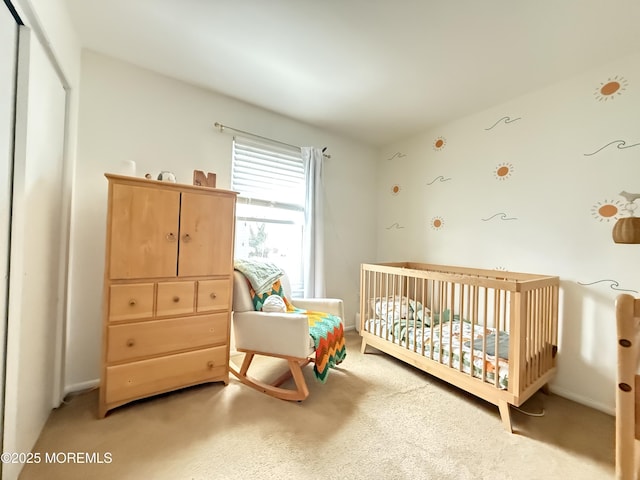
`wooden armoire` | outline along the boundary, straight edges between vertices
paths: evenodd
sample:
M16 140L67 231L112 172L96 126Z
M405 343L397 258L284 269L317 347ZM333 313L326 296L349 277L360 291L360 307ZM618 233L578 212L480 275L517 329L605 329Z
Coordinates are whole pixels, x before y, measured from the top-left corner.
M104 417L109 410L137 399L206 382L228 382L229 341L232 294L233 254L236 193L225 190L109 174L105 174L109 182L104 283L102 369L99 404L99 417Z

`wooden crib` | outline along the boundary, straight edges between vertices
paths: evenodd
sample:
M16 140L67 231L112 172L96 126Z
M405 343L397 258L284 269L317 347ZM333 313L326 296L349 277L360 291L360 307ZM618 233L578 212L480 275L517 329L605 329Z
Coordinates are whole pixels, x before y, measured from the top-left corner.
M616 312L618 345L617 350L618 363L617 374L616 407L616 477L626 480L637 480L640 476L640 393L640 375L637 374L639 365L640 317L640 299L627 294L620 294L616 300Z
M363 354L368 344L498 406L504 427L512 431L509 405L519 406L550 381L556 370L559 277L406 262L402 263L366 264L361 265L360 330Z

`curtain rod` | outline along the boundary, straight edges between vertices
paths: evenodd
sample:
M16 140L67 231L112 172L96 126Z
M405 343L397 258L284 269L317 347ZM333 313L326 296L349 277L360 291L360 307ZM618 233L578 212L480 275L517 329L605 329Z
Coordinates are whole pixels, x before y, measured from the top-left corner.
M294 148L300 149L300 146L290 144L259 135L249 132L232 127L227 125L224 125L218 122L215 122L214 126L219 129L221 133L226 129L265 140L277 143L288 146ZM324 158L331 158L331 155L323 153L327 148L325 147L322 149Z

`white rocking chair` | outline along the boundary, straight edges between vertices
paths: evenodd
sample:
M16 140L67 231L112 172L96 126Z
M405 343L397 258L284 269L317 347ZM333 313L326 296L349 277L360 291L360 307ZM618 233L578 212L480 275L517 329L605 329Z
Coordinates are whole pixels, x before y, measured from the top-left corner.
M245 354L241 367L237 369L230 363L230 372L243 383L261 392L276 398L291 401L302 401L308 397L309 393L301 368L314 361L315 350L313 340L309 333L308 317L302 314L255 311L246 277L241 273L235 270L233 293L233 324L236 350ZM289 280L285 274L280 280L286 299L296 307L302 309L330 313L344 319L343 302L339 299L292 299ZM248 375L249 368L255 355L260 355L281 358L287 360L289 368L273 382L267 383ZM296 388L291 390L280 386L292 377Z

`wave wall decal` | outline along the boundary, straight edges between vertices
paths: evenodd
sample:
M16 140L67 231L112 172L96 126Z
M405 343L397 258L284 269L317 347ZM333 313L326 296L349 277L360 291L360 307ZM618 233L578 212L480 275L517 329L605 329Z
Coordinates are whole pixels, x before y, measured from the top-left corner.
M638 146L640 143L636 143L631 145L626 145L626 142L623 140L618 140L610 142L609 143L597 150L591 153L585 153L584 156L591 156L596 154L613 144L617 144L616 147L621 150Z
M587 286L594 285L599 283L608 282L610 283L609 286L612 290L630 292L638 293L639 292L635 290L618 288L619 286L619 282L609 279L601 279L603 280L598 280L590 283L576 282L580 285Z
M516 119L512 119L508 116L506 116L501 118L497 121L490 127L484 129L487 131L491 130L501 122L505 124L513 123L514 122L521 119L521 117L515 118Z
M508 216L504 213L500 212L493 215L492 216L485 219L483 217L482 221L489 221L495 218L496 217L500 216L500 220L506 221L513 220L517 220L517 218L515 217L506 217Z
M387 161L390 161L394 159L395 158L401 158L406 157L406 154L404 154L400 152L396 152L394 155L387 159Z
M384 227L387 229L385 230L397 229L401 229L406 228L402 226L397 222L394 223L388 227Z
M441 182L445 182L451 180L451 178L445 178L445 177L441 175L433 179L431 182L427 183L428 186L432 185L434 183L439 180Z

